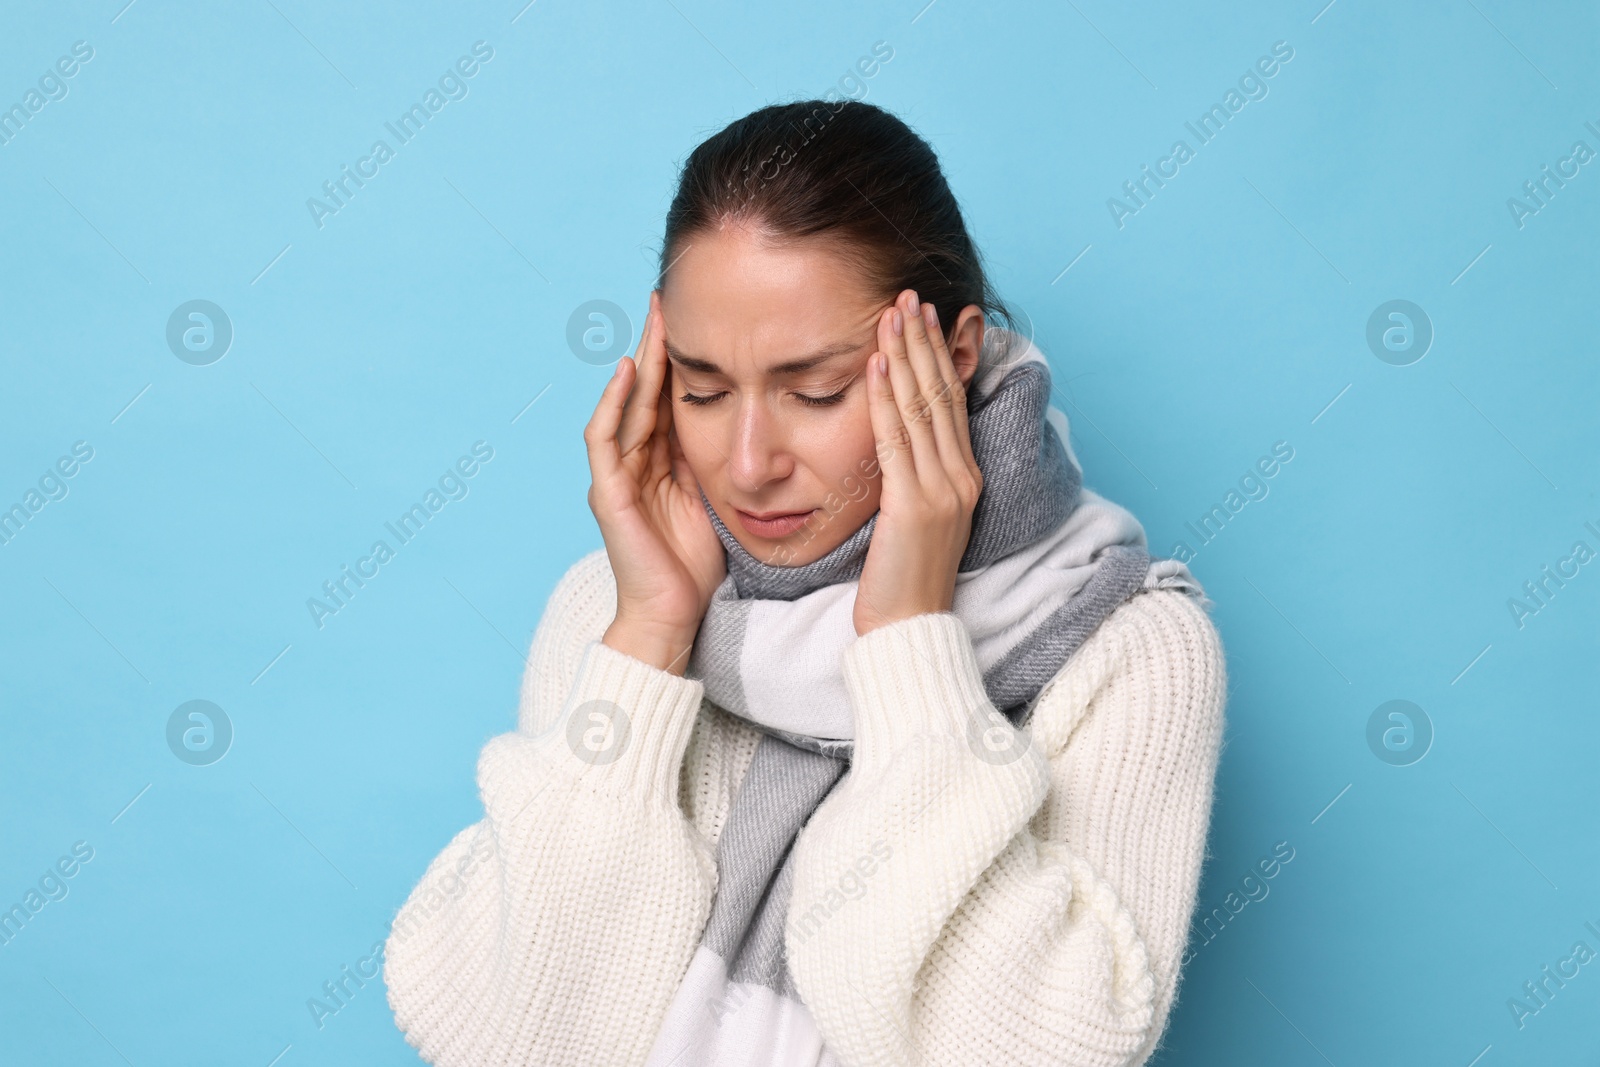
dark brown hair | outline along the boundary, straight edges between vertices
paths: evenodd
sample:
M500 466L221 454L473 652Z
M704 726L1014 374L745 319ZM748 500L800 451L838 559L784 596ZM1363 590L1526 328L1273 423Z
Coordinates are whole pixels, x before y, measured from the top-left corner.
M841 250L860 265L877 294L887 303L905 288L915 289L920 299L934 304L947 335L959 310L975 303L989 316L1014 325L1014 316L991 286L933 149L901 120L878 106L853 100L812 100L767 106L737 120L696 147L683 167L677 191L667 214L658 283L662 285L686 238L735 222L753 224L777 242L817 236L837 240Z

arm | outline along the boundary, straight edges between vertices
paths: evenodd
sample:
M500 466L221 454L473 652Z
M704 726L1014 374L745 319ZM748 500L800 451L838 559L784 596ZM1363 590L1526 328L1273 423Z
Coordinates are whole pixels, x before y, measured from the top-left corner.
M634 659L593 639L615 600L602 552L577 564L553 593L530 658L518 731L491 739L479 759L478 781L486 818L458 835L433 862L397 917L385 952L385 979L397 1024L429 1063L470 1066L548 1062L622 1065L642 1063L703 929L714 888L714 862L704 839L689 826L678 803L679 767L700 705L702 686Z
M1203 612L1176 592L1136 596L1097 630L1043 692L1019 755L1005 759L1010 724L990 718L987 740L962 708L991 711L967 634L954 614L924 614L868 633L847 652L846 669L857 716L856 756L849 776L819 810L797 844L795 884L787 942L797 983L832 1050L850 1067L881 1064L1046 1064L1130 1067L1146 1060L1164 1029L1196 889L1209 814L1224 691L1220 642ZM866 886L855 899L837 900L841 880ZM869 875L858 861L882 841Z

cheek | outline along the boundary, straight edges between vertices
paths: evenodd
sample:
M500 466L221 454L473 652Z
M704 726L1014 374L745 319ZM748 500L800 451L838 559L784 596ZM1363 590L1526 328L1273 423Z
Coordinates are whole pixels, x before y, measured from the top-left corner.
M842 412L839 420L821 428L807 441L806 460L822 494L833 494L837 499L834 504L863 519L876 509L880 488L880 477L877 470L875 438L868 413L864 407L858 411Z
M702 485L711 486L715 470L725 465L725 444L718 439L719 430L711 421L684 405L674 403L673 417L677 440L687 462Z

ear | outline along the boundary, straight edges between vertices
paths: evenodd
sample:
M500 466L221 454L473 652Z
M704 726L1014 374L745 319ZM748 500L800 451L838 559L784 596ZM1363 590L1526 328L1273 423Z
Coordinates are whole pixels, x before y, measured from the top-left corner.
M978 366L985 330L985 321L982 308L973 303L960 311L946 339L954 367L964 387L969 387Z

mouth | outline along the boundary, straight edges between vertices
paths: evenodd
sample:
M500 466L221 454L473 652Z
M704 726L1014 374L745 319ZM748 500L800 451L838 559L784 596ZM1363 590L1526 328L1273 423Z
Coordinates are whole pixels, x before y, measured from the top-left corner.
M748 532L759 537L770 538L780 538L788 536L804 525L816 509L796 512L779 512L755 513L735 508L740 522Z

